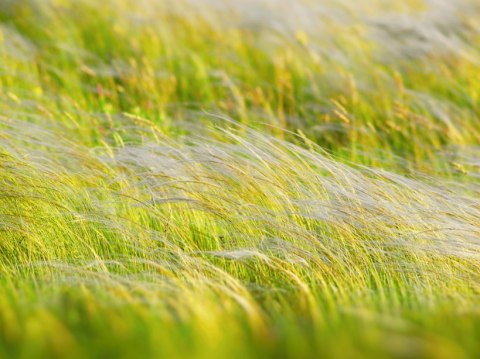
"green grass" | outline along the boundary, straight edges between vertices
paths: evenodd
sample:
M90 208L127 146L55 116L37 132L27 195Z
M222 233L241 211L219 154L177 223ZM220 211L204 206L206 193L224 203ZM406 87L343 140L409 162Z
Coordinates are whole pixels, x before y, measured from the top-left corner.
M480 188L479 184L480 100L480 8L475 1L356 1L261 1L5 0L0 3L0 357L145 358L320 358L480 358Z

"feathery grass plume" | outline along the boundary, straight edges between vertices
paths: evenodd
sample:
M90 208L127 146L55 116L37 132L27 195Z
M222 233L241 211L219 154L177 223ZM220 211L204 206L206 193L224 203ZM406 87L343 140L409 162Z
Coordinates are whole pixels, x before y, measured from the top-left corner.
M10 296L26 291L29 302L10 300L6 304L22 314L10 314L19 322L24 314L28 320L41 320L34 314L21 313L34 304L73 337L72 349L82 332L83 321L70 319L87 310L89 322L119 325L134 336L146 324L143 316L156 317L156 325L185 327L195 339L213 330L222 341L240 331L250 343L241 350L266 350L273 355L281 350L292 350L292 356L298 346L306 355L317 351L327 353L334 348L324 347L331 330L345 336L352 351L376 348L386 354L400 349L383 342L385 337L408 343L412 331L421 333L414 353L435 356L438 344L448 351L455 342L434 326L445 315L468 315L461 323L475 323L477 306L480 208L476 186L457 188L443 178L409 178L383 170L345 164L315 148L309 150L243 127L208 131L204 135L189 135L179 141L153 139L97 151L63 138L39 125L6 119L2 122L2 270ZM12 336L9 351L21 340L49 341L49 333L15 335L6 327L5 337ZM119 311L132 311L131 323L102 309L82 309L83 306L107 306L115 302ZM131 334L101 332L102 342L116 341ZM188 340L168 331L156 340ZM291 339L297 336L312 335L304 344ZM218 331L231 319L232 333ZM56 302L69 301L59 314ZM145 350L164 350L151 344ZM188 346L197 354L199 349L192 343ZM209 132L224 137L215 141ZM0 306L3 318L10 311ZM63 350L52 343L50 350Z

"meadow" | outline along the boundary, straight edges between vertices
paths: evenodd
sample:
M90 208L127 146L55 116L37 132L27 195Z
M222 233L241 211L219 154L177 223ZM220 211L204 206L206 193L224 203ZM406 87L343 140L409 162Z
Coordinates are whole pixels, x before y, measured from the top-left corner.
M114 0L0 0L0 358L480 358L480 3L474 0Z

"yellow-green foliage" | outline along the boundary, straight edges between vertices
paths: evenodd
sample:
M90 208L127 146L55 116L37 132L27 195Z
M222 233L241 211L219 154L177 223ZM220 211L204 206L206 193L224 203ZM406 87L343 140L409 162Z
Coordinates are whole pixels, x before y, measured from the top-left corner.
M479 99L480 81L480 8L474 0L349 1L267 0L0 0L0 357L248 358L383 357L467 358L480 356L480 317L478 311L480 275Z

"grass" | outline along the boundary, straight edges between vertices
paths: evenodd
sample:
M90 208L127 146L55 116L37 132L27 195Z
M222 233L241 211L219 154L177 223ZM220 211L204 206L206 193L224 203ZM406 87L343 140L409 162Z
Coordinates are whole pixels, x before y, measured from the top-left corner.
M480 140L479 101L480 29L476 23L480 10L474 1L396 1L319 2L309 1L234 1L4 0L0 4L0 357L56 357L280 358L347 357L410 358L472 358L480 356L479 268L480 204L478 145Z

